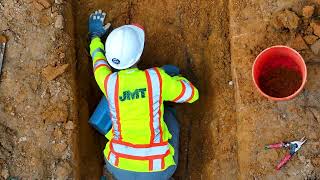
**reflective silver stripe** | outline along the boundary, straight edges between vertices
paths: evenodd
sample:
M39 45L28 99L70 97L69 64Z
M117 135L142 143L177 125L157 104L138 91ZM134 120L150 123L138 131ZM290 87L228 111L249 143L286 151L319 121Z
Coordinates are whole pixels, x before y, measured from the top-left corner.
M186 89L185 92L181 98L174 102L178 103L182 103L187 101L192 95L192 87L189 82L188 82L185 80L180 81L185 85Z
M116 161L116 157L111 151L110 155L109 160L108 160L111 164L115 166Z
M93 68L94 68L95 71L97 67L101 65L106 65L109 69L109 67L106 61L104 60L100 60L96 61Z
M94 59L97 53L101 52L104 56L105 52L104 50L100 48L96 48L92 53L92 58Z
M147 70L150 76L152 89L153 101L153 107L152 105L153 111L153 123L152 123L154 131L154 137L153 142L156 143L160 143L161 137L162 139L160 132L160 125L159 123L161 118L160 115L160 107L162 102L160 102L160 98L161 94L160 89L160 80L158 79L162 78L158 76L157 72L153 69L149 69Z
M169 145L158 146L146 148L142 148L130 147L125 145L114 143L112 143L113 148L115 152L115 153L119 153L121 154L134 156L143 157L161 155L165 155L169 149Z
M120 138L120 133L118 123L116 107L115 100L116 83L118 76L118 74L116 73L112 73L114 74L111 74L107 83L107 93L109 105L109 109L111 114L111 118L113 126L114 134L114 138L115 140L119 140Z
M158 171L163 170L161 168L162 160L160 159L154 159L152 163L153 163L153 171Z

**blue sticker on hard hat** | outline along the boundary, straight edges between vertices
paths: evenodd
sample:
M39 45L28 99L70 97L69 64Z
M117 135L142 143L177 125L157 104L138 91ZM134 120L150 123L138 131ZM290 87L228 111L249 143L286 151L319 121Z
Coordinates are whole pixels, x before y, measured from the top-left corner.
M114 58L113 57L112 62L116 64L120 64L120 60L116 58Z

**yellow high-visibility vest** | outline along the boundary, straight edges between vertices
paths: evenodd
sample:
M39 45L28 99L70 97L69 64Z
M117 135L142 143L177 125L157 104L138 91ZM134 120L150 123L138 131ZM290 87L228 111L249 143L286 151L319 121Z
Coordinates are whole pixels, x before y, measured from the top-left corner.
M163 118L164 108L163 101L170 101L180 103L187 102L191 103L195 101L199 98L198 90L185 78L178 76L172 77L168 75L160 68L153 68L143 71L136 68L128 69L113 73L107 63L104 54L104 47L99 38L94 38L90 45L91 54L93 58L93 67L96 80L100 88L107 98L110 110L110 115L112 122L112 128L105 136L110 140L105 147L104 154L110 164L121 169L138 172L149 172L162 171L175 164L173 157L174 153L174 148L167 142L172 136L168 130Z

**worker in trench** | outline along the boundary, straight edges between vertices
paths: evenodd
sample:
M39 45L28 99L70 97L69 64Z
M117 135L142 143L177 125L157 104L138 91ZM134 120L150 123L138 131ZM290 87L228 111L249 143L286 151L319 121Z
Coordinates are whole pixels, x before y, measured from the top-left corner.
M178 162L179 132L179 125L175 117L175 110L171 107L165 107L163 103L167 101L182 103L186 102L191 103L195 102L199 97L198 90L185 78L178 75L173 77L167 74L163 68L151 68L143 71L138 69L137 66L144 49L145 35L144 29L139 25L125 25L115 29L110 33L104 45L101 41L101 37L105 35L110 26L110 22L105 26L104 21L106 14L100 10L93 13L89 18L89 35L91 40L90 51L93 61L94 74L98 85L106 97L109 105L112 128L105 136L109 141L106 145L104 151L104 155L106 163L106 168L116 179L123 180L137 179L146 180L163 180L170 179L177 167ZM111 67L117 71L113 73Z

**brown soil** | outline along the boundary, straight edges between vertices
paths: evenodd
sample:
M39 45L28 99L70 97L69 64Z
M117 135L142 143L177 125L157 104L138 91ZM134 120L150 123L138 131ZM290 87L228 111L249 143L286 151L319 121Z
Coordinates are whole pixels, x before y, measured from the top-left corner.
M303 56L307 63L308 73L308 80L304 91L297 97L291 101L283 102L273 102L263 97L257 92L253 83L251 74L252 66L256 56L264 49L273 45L286 44L296 38L297 34L307 35L314 32L309 30L310 20L301 20L299 25L296 30L283 29L279 29L273 25L272 21L277 12L287 9L296 13L298 17L302 17L302 8L307 5L311 5L316 2L311 0L306 1L292 0L278 0L276 1L231 1L230 6L230 28L232 71L236 88L237 132L238 149L239 179L319 179L319 167L312 163L312 159L319 156L319 151L315 149L320 144L318 129L320 127L319 118L320 120L319 92L320 84L317 79L319 78L319 62L317 56L313 54L309 48L299 51ZM275 151L263 151L263 145L278 142L285 140L299 139L305 136L309 139L308 143L304 145L299 153L279 172L274 171L275 166L284 155L285 150Z
M303 11L303 16L307 18L309 18L313 16L315 8L312 6L305 6L302 11Z
M320 36L320 23L319 22L315 22L310 25L314 28L313 29L314 34L318 36L319 38Z
M175 179L320 179L319 154L320 103L319 58L313 53L319 51L317 43L318 28L316 19L320 5L317 0L269 0L265 1L231 0L203 1L199 0L185 1L168 0L156 1L126 0L0 0L0 32L8 36L9 41L0 82L0 169L1 180L11 176L16 176L22 179L98 179L102 173L103 159L102 152L106 140L89 126L88 119L102 95L93 78L91 61L87 49L87 19L89 14L96 9L101 9L109 13L107 19L115 27L125 24L137 22L146 28L146 46L140 67L145 68L167 64L175 64L181 68L184 76L191 80L199 89L201 98L197 103L190 105L177 105L179 120L181 124L180 160ZM255 57L264 49L277 44L287 44L298 47L308 66L308 82L304 91L292 101L278 103L267 100L258 93L252 82L251 69ZM297 155L279 172L274 171L274 167L283 155L284 151L263 151L263 145L286 140L299 139L305 135L309 140ZM315 6L312 18L303 17L304 6Z
M75 105L75 97L73 93L73 89L74 83L73 78L74 60L72 52L74 47L72 33L66 30L70 27L65 27L63 31L54 27L57 16L63 13L68 4L50 4L50 8L39 10L33 5L32 1L16 1L6 0L0 2L0 33L8 36L8 42L2 72L0 79L0 126L1 130L0 137L0 179L6 179L10 176L25 179L65 179L69 177L73 177L73 168L75 164L74 157L74 133L77 128L76 125L70 127L70 124L76 124L77 120L77 109ZM47 67L59 67L65 64L70 64L68 69L51 69L50 74L57 74L48 79L40 73ZM65 20L70 16L65 13Z
M293 94L301 87L302 81L302 77L299 72L290 69L284 68L275 68L277 69L273 69L266 73L262 75L259 79L259 84L263 92L272 97L280 98L287 97Z

